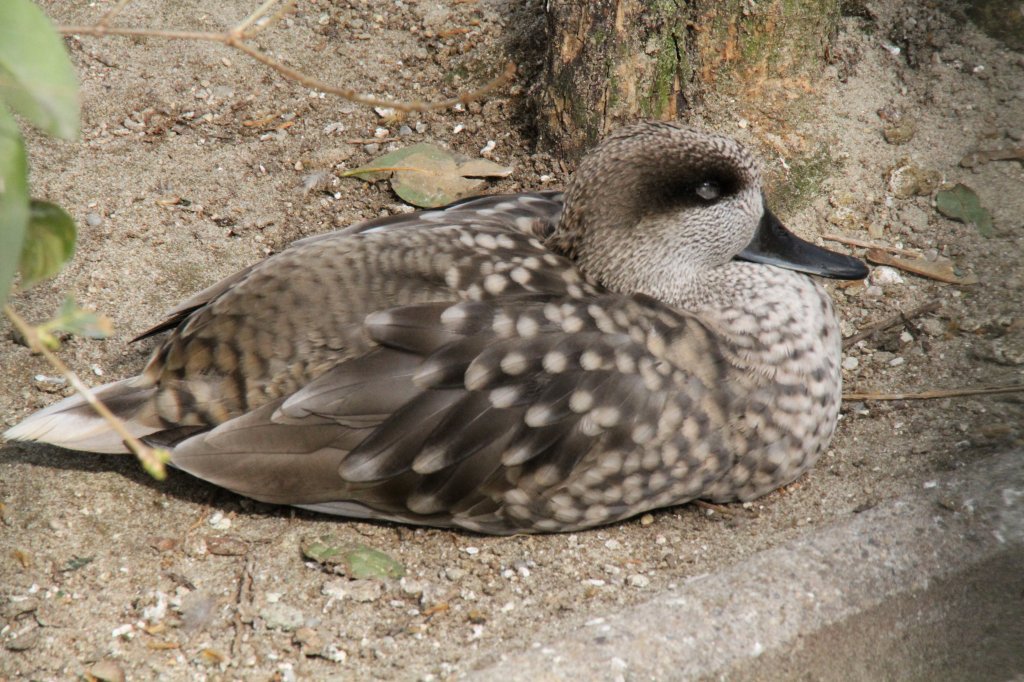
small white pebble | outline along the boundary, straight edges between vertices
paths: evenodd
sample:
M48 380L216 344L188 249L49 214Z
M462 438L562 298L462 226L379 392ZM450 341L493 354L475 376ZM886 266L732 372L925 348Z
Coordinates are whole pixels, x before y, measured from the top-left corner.
M844 370L852 371L858 368L859 364L859 361L856 357L848 356L843 359L842 366Z
M901 52L901 48L883 40L884 41L880 41L883 48L884 48L893 56L898 56Z
M123 637L127 639L130 638L133 630L133 625L129 623L130 624L124 624L113 629L111 633L111 637L116 638Z
M904 283L904 280L897 270L891 267L883 266L878 266L873 269L869 277L869 281L873 284L879 286Z
M644 588L650 585L650 580L647 576L640 574L632 574L627 579L627 584L632 587L640 588Z
M897 367L903 365L905 362L905 358L901 357L896 357L889 361L889 365L893 367Z
M211 516L208 522L210 526L218 530L228 530L231 526L231 519L226 516L221 512L217 511Z
M925 489L933 489L937 487L938 486L938 482L934 480L929 480L931 481L926 481L923 485L924 490Z
M474 546L464 547L463 551L469 555L472 556L479 554L480 549Z
M609 539L609 540L605 542L605 548L612 550L617 550L621 548L621 543L617 540L613 539Z
M480 151L481 155L487 156L494 150L496 146L496 142L493 140L489 140L485 145Z
M460 124L455 125L452 132L455 134L461 133L465 128L465 125L460 123Z

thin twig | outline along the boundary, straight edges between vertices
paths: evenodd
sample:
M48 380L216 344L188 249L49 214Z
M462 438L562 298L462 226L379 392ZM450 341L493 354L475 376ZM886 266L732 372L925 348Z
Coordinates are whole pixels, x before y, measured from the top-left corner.
M693 500L693 504L699 508L709 511L716 512L726 516L733 517L737 515L737 512L725 506L708 502L703 500Z
M65 25L57 27L59 32L67 35L74 34L100 36L113 35L216 42L236 49L306 87L337 96L355 103L373 107L389 108L403 112L425 112L446 109L459 104L466 104L480 98L510 81L515 76L516 68L514 63L508 63L501 74L478 89L447 99L433 102L421 101L408 102L383 99L357 93L354 89L332 85L288 66L253 47L244 41L242 34L236 34L233 30L222 33L92 25L87 26Z
M96 25L106 27L110 21L118 15L132 0L120 0L116 5L106 12Z
M923 257L922 253L913 249L908 249L890 246L831 233L827 233L821 237L825 240L833 241L851 246L872 249L877 249L900 255L911 257Z
M278 4L278 0L267 0L244 20L231 29L231 32L239 36L245 35L247 29L253 24L261 19L274 5ZM286 5L293 3L287 3Z
M866 260L872 264L889 266L923 277L950 284L967 285L977 284L979 280L974 274L958 275L955 267L951 260L943 258L932 261L922 258L913 257L907 258L891 255L880 249L871 248L866 251L865 256Z
M1024 392L1024 383L1004 386L975 388L945 389L932 390L914 393L896 393L892 394L878 393L849 393L843 395L843 399L849 401L872 400L886 401L901 400L924 400L979 395L991 395Z
M973 168L982 165L991 161L1004 160L1024 160L1024 146L990 150L977 150L968 154L960 160L960 166L968 168Z
M35 328L18 315L10 305L3 305L4 313L27 342L32 350L43 355L48 362L67 379L69 383L95 412L101 416L122 439L127 447L133 452L146 471L157 480L163 480L166 476L165 464L169 459L169 455L166 451L152 448L139 441L127 428L123 422L117 417L99 400L95 396L87 385L58 357L42 343Z
M115 35L137 37L152 37L156 38L190 40L218 42L226 45L231 38L223 33L219 33L196 31L187 31L160 29L114 27L94 25L85 26L67 25L57 26L58 32L67 35L89 35L101 37L109 35Z
M242 607L250 602L253 582L253 569L255 561L253 552L251 548L246 555L246 561L239 577L234 618L235 631L230 651L232 658L237 658L242 642L244 624L242 620Z
M874 334L928 313L936 311L941 305L939 301L931 301L920 306L906 313L901 312L879 322L875 323L852 335L843 339L842 346L845 350L854 345L860 341L870 337Z
M270 18L257 24L251 30L239 32L241 36L248 39L253 37L277 24L285 16L293 11L296 5L297 0L287 0ZM237 28L232 30L238 30L238 26Z
M476 90L444 100L433 102L418 101L406 102L382 99L357 93L354 89L332 85L285 65L243 42L238 41L227 43L280 73L284 76L309 88L337 96L355 103L373 107L389 108L404 112L423 112L447 109L459 104L466 104L477 99L510 81L516 72L516 66L510 62L500 75Z

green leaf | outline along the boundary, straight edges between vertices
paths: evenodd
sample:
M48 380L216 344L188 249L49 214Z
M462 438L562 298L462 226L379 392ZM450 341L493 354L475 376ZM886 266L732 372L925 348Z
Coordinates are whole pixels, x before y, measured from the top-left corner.
M62 572L71 572L76 571L93 562L95 558L94 556L81 557L74 555L66 562L63 567L59 569Z
M333 540L332 536L322 536L317 538L304 538L300 544L300 548L304 556L318 563L331 566L341 563L342 549L332 544Z
M1 0L0 5L0 100L7 102L16 112L47 133L66 139L74 139L78 137L80 121L77 77L60 38L43 12L32 0Z
M353 176L370 182L386 178L390 172L392 188L398 196L407 202L418 207L429 208L444 206L478 191L485 183L477 178L492 177L507 177L513 170L484 159L471 159L426 143L422 143L388 153L365 166L345 172L342 176Z
M18 268L21 275L21 289L27 289L37 282L57 274L66 262L74 255L76 232L74 221L64 210L55 204L38 200L31 200L29 222Z
M37 327L37 333L52 335L61 332L94 339L103 339L109 337L113 330L113 326L110 320L106 316L82 309L75 302L73 298L67 297L63 303L56 317Z
M26 152L22 137L13 118L4 106L0 105L0 306L5 302L17 269L29 217L29 208Z
M404 566L385 553L360 544L343 547L336 545L333 536L305 537L300 544L303 555L316 562L340 572L352 579L376 579L399 578L406 574Z
M346 575L352 579L372 579L401 578L405 573L405 567L385 553L362 545L357 545L344 554L346 570Z
M993 221L990 212L981 206L979 198L975 192L967 186L959 183L950 189L939 191L936 195L936 208L944 216L966 223L975 225L982 237L991 237L994 233Z

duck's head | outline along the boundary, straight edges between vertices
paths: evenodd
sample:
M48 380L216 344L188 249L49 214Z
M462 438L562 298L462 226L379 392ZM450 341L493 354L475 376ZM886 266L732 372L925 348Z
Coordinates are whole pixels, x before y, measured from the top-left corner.
M723 266L736 258L834 278L857 279L866 276L868 270L859 260L817 247L787 231L765 205L758 163L744 147L731 138L666 122L644 122L619 129L591 151L581 163L565 193L565 207L558 227L549 240L549 247L572 258L582 272L613 291L645 293L670 303L683 302L707 270Z

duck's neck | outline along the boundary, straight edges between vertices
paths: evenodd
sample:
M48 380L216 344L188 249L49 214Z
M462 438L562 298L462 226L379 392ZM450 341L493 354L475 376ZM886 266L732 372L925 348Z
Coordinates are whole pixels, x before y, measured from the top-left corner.
M840 332L830 298L812 279L801 274L769 266L734 261L706 272L685 292L678 306L695 312L717 332L725 343L734 364L777 382L819 384L834 386L839 384Z

